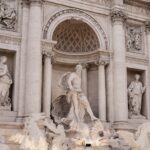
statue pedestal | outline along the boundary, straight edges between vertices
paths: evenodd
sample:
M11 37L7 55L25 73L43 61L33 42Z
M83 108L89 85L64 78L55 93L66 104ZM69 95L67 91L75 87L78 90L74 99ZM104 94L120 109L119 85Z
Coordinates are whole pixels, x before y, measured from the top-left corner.
M12 111L8 111L0 110L0 122L15 122L16 120L17 112Z

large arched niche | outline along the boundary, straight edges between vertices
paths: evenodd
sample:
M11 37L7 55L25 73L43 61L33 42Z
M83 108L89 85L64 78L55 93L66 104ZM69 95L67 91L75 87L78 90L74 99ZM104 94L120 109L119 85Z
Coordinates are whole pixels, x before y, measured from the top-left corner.
M55 46L56 49L63 52L70 52L74 53L91 52L100 48L100 44L97 36L91 27L85 23L79 20L78 20L70 19L72 20L68 20L64 21L58 25L54 31L52 39L55 41L57 41L57 43Z
M54 34L56 30L60 25L66 21L73 20L79 23L81 23L91 30L95 35L94 37L96 37L98 41L99 48L103 50L107 50L108 48L108 41L105 33L99 23L92 17L86 13L78 9L67 9L58 12L51 17L48 21L44 28L43 34L43 38L49 40L49 41L53 41L54 39Z

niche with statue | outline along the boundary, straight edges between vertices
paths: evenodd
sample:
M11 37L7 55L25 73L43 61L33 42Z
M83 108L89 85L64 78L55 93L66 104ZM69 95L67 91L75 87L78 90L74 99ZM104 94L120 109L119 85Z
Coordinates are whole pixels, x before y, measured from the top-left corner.
M128 101L128 105L129 119L146 119L146 110L145 112L146 99L145 92L146 94L145 77L145 71L143 70L132 69L128 68L127 71L127 78L128 76L127 85Z
M16 114L17 113L13 111L14 103L13 101L14 93L13 87L14 83L14 73L15 67L14 69L15 63L15 53L10 52L6 52L2 51L0 53L0 114L1 116L0 121L15 121Z

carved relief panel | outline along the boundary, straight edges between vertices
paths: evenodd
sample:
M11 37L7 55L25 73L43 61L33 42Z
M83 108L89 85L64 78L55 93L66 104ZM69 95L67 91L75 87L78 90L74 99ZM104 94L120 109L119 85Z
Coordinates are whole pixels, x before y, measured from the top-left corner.
M127 51L137 53L142 53L143 51L143 46L142 48L143 40L143 35L142 28L141 26L133 25L129 25L129 23L126 27L126 47Z
M17 0L0 0L0 29L14 30L16 29L17 21Z

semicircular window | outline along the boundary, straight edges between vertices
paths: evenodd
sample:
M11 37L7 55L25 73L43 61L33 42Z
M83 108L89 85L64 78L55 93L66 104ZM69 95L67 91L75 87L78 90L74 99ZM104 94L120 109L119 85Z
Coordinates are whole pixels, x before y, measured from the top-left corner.
M85 23L84 22L71 19L72 20L67 20L59 24L56 28L53 35L53 40L57 41L57 43L55 46L56 49L60 51L67 52L78 52L76 53L85 52L90 52L96 50L100 47L99 41L97 36L91 27Z

